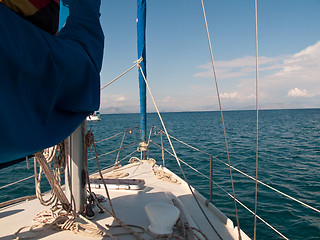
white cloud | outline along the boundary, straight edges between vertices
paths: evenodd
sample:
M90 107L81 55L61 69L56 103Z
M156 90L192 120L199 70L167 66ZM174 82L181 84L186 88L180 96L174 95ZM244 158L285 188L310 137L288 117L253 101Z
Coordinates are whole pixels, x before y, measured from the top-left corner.
M320 95L320 40L314 44L294 54L283 56L276 56L271 58L265 57L259 57L259 103L262 108L273 108L273 106L290 106L290 108L299 107L319 107L320 99L318 98ZM221 89L220 95L229 106L235 106L240 104L244 106L250 106L254 105L255 91L255 56L246 56L244 57L235 59L228 61L216 61L216 67L218 84ZM197 67L202 70L195 74L194 77L199 78L212 78L211 64L209 63ZM220 81L225 79L229 81Z
M304 89L300 90L299 88L295 88L290 90L289 89L288 96L293 97L312 97L316 95L314 94L309 93L306 89Z
M113 101L118 102L123 102L127 100L125 96L115 96L113 100Z
M116 107L128 105L126 104L131 103L130 99L128 99L125 95L117 94L114 95L110 94L103 94L101 97L101 104L100 108Z
M320 81L320 42L319 40L316 44L312 45L301 51L288 57L288 58L284 60L282 70L277 73L278 76L287 77L295 77L297 80L297 77L314 81Z
M268 94L270 98L279 101L292 101L292 98L300 97L299 103L304 103L306 100L310 106L318 107L320 100L312 97L319 96L320 90L320 40L318 42L310 46L295 54L286 57L281 65L281 69L271 75L267 76L262 79L261 89ZM289 96L290 98L286 99L284 98Z
M253 74L256 70L256 58L253 56L246 56L244 57L235 59L228 61L218 61L215 63L215 67L217 75L218 80L221 79L234 79L248 76ZM259 71L278 69L282 66L279 64L283 57L274 58L262 57L264 56L258 58L259 64ZM212 78L213 76L212 63L208 63L203 65L198 66L199 69L203 69L203 71L194 74L194 77L199 78Z
M167 96L163 98L160 102L161 103L172 103L177 101L177 99L171 96Z
M106 94L101 95L101 97L100 112L105 113L127 113L138 112L139 110L139 103L137 99L133 100L125 95L119 94Z
M226 92L220 93L220 97L223 99L227 99L240 101L240 102L253 99L255 98L255 94L245 95L236 91L234 92Z
M320 41L293 54L284 56L264 57L259 57L259 107L263 109L272 108L320 107ZM232 59L229 61L216 61L216 65L219 89L223 109L254 109L255 105L255 56L245 56L241 58ZM168 111L201 110L205 109L216 110L217 102L215 85L212 79L212 70L211 63L198 66L197 72L193 75L197 80L202 79L205 81L197 81L193 78L191 83L183 80L184 87L189 89L189 91L180 90L172 93L172 91L163 91L156 96L158 106L161 111ZM139 110L139 99L129 94L118 94L114 91L109 94L105 93L102 95L101 106L108 112L130 112ZM149 102L148 107L153 111L153 104Z
M233 92L229 93L221 93L220 96L221 98L232 99L239 98L239 96L238 92Z

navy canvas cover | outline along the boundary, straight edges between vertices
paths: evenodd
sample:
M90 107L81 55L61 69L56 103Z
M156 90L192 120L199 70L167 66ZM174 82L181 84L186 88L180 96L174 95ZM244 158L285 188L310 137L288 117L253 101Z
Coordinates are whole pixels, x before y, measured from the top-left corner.
M69 16L64 27L56 36L42 30L16 14L4 5L0 3L0 76L1 80L0 93L0 165L34 153L47 147L53 146L66 138L83 122L88 114L99 109L100 99L100 73L102 62L104 42L104 36L99 22L100 12L100 0L72 0L69 7Z

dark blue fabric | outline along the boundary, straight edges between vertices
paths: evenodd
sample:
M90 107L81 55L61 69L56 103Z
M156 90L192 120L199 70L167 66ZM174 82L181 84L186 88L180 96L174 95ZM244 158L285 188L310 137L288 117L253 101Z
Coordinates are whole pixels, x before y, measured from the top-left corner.
M104 41L104 37L99 20L100 0L73 0L69 7L70 14L64 27L58 36L54 36L40 29L18 16L0 3L0 74L1 81L0 92L0 163L5 163L29 155L47 147L53 146L68 137L85 119L88 114L99 109L100 99L100 73L102 62Z
M138 55L138 59L143 58L143 60L140 64L142 70L145 76L146 77L147 77L146 70L146 43L145 39L146 21L146 0L137 0L137 43ZM146 114L146 84L140 69L139 70L139 82L140 104L140 116L142 135L142 141L146 141L146 127L147 123Z

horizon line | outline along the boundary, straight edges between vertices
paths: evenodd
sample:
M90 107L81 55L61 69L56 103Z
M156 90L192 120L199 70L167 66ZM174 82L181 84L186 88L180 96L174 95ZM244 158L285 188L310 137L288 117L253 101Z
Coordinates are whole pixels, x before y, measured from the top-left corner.
M313 107L311 108L274 108L262 109L258 109L258 111L270 111L289 110L320 110L320 107ZM221 112L218 110L189 110L191 111L186 110L184 111L163 111L159 113L192 113L209 112ZM109 115L130 114L141 114L138 112L120 112L118 113L102 113L100 114ZM256 111L256 109L235 109L233 110L222 110L222 112L228 112L245 111ZM147 112L147 114L155 114L158 112ZM99 112L101 111L96 111Z

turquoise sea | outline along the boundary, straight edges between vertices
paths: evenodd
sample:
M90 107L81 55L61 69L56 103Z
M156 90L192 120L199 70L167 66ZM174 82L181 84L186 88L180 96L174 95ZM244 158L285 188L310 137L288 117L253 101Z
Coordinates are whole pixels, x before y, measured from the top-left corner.
M259 164L258 179L263 182L320 210L320 109L304 109L302 110L264 110L259 112ZM213 184L213 203L230 218L235 222L234 202L220 187L232 194L229 169L223 162L227 163L227 158L221 119L219 112L184 112L182 113L162 113L163 119L170 135L213 156L213 181L221 187ZM290 239L320 239L320 214L281 195L258 183L258 207L257 214L283 234ZM133 128L139 125L139 114L111 114L101 116L101 122L88 122L87 127L93 131L97 145L99 155L110 153L100 157L100 166L107 166L117 160L127 162L130 155L139 157L138 153L134 152L137 146L131 144L139 139L139 128ZM226 111L224 115L231 165L240 170L254 177L255 173L256 133L256 111ZM178 157L198 170L205 175L209 176L210 157L172 139ZM255 182L234 170L232 170L236 197L249 208L254 210L254 200ZM0 187L23 178L33 175L33 163L30 159L30 170L26 169L25 162L0 170ZM0 202L26 195L34 195L34 180L30 179L21 183L0 190ZM186 166L182 165L191 184L209 200L209 180L195 172ZM253 237L254 216L238 204L240 226L249 236ZM257 239L283 239L259 220L257 220ZM149 156L157 160L158 164L162 164L161 148L151 143ZM166 152L164 157L165 165L172 170L179 172L176 160ZM162 130L157 114L149 114L148 121L148 130L155 126ZM161 144L161 135L153 130L151 137L152 143ZM124 132L106 141L100 141L130 128L134 129L131 135L127 130L125 137ZM89 163L89 169L91 173L96 171L95 160L91 159ZM171 152L168 142L163 134L164 147ZM110 152L120 147L123 139L123 150ZM92 149L89 154L89 158L93 157ZM49 190L46 185L42 190Z

